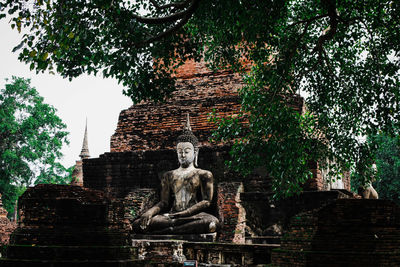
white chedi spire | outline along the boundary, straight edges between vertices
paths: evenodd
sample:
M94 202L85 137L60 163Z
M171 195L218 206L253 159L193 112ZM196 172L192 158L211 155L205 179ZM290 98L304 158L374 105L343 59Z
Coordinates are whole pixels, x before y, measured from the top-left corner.
M86 121L84 137L82 147L82 149L80 155L79 155L81 159L85 159L90 157L88 146L87 128L87 118Z

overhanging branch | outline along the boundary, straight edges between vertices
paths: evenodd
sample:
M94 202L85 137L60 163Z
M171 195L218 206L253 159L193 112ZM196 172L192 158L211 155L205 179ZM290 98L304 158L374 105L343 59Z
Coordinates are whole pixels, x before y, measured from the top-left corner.
M154 0L148 0L157 8L155 9L161 10L170 8L174 7L173 8L181 9L188 5L190 2L190 0L186 0L186 1L172 3L161 5L160 5Z
M134 19L135 19L139 22L146 24L158 24L171 23L177 21L193 14L197 7L200 0L188 0L184 2L184 5L187 5L190 1L190 4L186 10L180 11L164 17L148 17L140 16L136 14L133 14Z
M188 15L187 16L182 19L182 20L172 27L157 35L151 37L142 42L136 44L137 47L141 47L145 45L159 40L175 32L185 25L190 18L192 16Z
M338 16L336 8L336 2L333 0L327 2L328 8L328 15L330 19L330 24L328 28L323 32L327 32L318 38L318 42L313 50L313 52L317 52L318 51L321 55L323 44L327 41L332 40L335 34L336 34L338 22Z

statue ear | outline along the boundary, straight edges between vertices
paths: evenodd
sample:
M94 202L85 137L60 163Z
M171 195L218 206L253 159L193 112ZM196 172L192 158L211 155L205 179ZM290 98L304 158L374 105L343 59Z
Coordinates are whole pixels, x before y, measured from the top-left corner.
M198 160L199 148L196 147L194 150L194 158L195 156L194 162L194 166L197 167L198 167Z

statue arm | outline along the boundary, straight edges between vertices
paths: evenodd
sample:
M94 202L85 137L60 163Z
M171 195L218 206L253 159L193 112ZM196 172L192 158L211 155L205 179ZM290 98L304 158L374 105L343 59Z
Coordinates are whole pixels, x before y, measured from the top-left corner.
M165 173L162 178L161 187L161 191L160 202L159 202L151 208L144 213L141 217L141 224L143 229L147 228L147 227L150 223L151 218L158 214L169 206L169 191L170 191L168 179L168 173Z

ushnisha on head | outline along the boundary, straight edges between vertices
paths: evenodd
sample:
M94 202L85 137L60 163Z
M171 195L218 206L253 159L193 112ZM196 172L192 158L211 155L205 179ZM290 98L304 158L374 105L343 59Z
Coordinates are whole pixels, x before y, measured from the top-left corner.
M195 167L197 167L197 161L199 148L198 147L198 139L193 135L192 130L190 125L190 121L189 114L187 114L187 118L186 125L184 125L183 133L177 137L177 149L178 159L181 166L185 168L189 167L192 162L193 162Z

